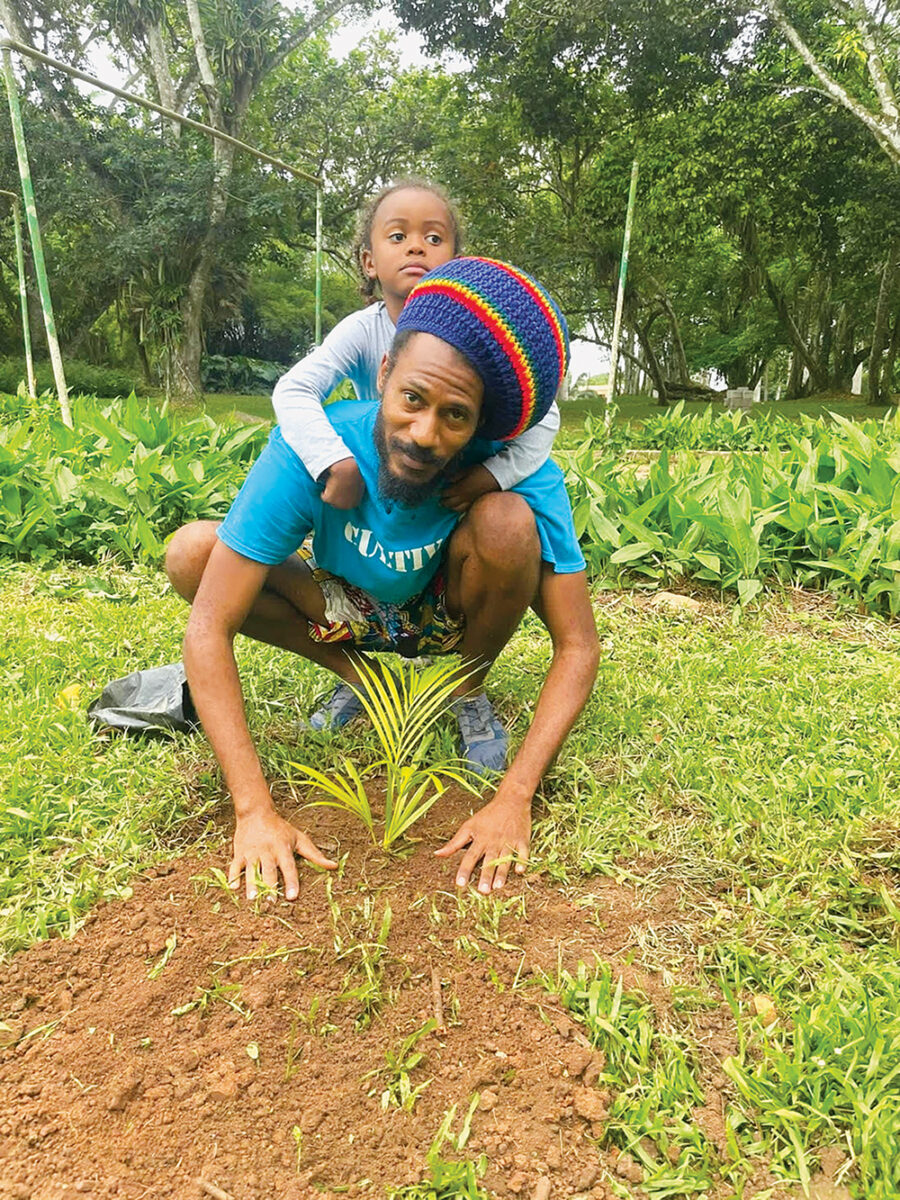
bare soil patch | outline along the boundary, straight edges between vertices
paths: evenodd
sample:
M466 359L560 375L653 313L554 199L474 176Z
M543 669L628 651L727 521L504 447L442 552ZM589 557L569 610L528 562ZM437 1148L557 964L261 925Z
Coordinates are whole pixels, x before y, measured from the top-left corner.
M317 810L314 827L321 842L332 838L349 860L340 877L304 872L300 901L237 905L212 879L213 860L180 860L136 880L132 899L101 905L74 938L38 944L0 968L0 1016L9 1026L0 1055L0 1196L40 1200L203 1196L200 1179L238 1200L291 1200L326 1195L384 1196L383 1188L422 1179L428 1149L448 1108L457 1105L457 1131L475 1093L480 1097L464 1156L489 1158L484 1184L493 1195L611 1197L603 1177L639 1188L641 1168L598 1147L611 1096L596 1084L603 1058L534 975L619 956L625 985L642 989L662 1015L670 997L655 975L628 963L635 927L684 922L674 889L657 893L650 908L636 891L601 878L574 895L536 876L508 884L498 906L454 893L450 867L431 853L461 820L469 799L447 793L426 822L427 837L404 859L382 855L345 814ZM412 1085L428 1082L411 1112L381 1105L387 1054L432 1017L441 1024L416 1045L427 1057L410 1075ZM735 1046L730 1016L719 1010L698 1017L708 1096L703 1120L715 1140L723 1109L720 1057ZM388 905L391 930L378 951Z

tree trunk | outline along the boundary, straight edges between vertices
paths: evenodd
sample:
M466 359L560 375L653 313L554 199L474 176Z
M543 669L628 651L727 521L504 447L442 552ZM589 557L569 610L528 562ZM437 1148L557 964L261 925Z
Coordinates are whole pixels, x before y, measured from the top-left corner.
M181 303L181 333L173 348L173 369L172 390L178 399L193 399L203 395L200 368L202 349L203 312L215 257L215 248L226 216L228 200L228 187L233 169L234 147L217 140L214 145L215 177L211 191L208 228L203 240L187 289Z
M678 382L684 384L690 383L690 376L678 320L672 306L667 302L666 307L672 338Z
M893 388L893 382L895 362L900 351L900 309L898 309L894 317L893 330L889 345L882 375L883 391L886 404L900 404L900 392L894 393Z
M894 283L900 263L900 237L895 237L891 245L883 268L874 322L868 368L867 397L868 403L875 405L888 402L884 396L884 392L890 393L890 379L882 385L883 357L888 343L890 319L890 308Z
M807 369L813 390L818 391L826 390L827 378L821 363L816 361L789 310L786 299L776 286L767 269L763 268L762 272L764 285L778 317L791 342L794 353L793 358L801 373L803 368Z
M791 358L785 398L789 400L799 398L805 394L805 386L803 380L804 365L800 357L796 354L792 354Z
M818 317L819 333L817 340L817 356L825 376L826 389L833 375L832 360L834 341L834 306L830 296L830 288L825 287L820 301Z
M849 308L846 302L841 304L836 318L833 342L832 365L830 375L830 385L833 390L849 392L852 387L852 380L856 365L854 359L854 326Z
M652 380L657 392L659 406L667 406L669 402L666 381L658 359L654 351L650 337L650 329L653 317L642 326L636 321L634 327L642 349L648 373Z

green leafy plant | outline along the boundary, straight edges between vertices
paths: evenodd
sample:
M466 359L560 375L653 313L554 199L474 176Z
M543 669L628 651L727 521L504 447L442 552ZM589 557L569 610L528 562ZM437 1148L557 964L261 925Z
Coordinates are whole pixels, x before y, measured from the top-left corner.
M413 1087L411 1080L411 1073L426 1060L426 1052L417 1048L420 1041L436 1028L438 1022L433 1017L405 1038L397 1050L385 1051L386 1067L369 1072L366 1077L380 1076L385 1086L381 1094L381 1108L386 1111L392 1105L408 1112L412 1111L419 1096L430 1084L430 1079Z
M691 446L672 451L664 444L654 462L641 465L623 461L596 429L568 457L567 481L577 531L591 572L618 585L626 574L649 587L688 578L736 591L742 605L753 599L769 579L820 587L858 599L868 608L900 614L900 419L894 416L860 425L833 414L830 422L806 418L796 423L780 421L758 437L759 445L746 445L728 454L716 454ZM736 431L744 427L730 416L721 419ZM675 429L693 418L675 417Z
M204 389L211 392L230 392L246 394L271 394L273 386L286 370L285 364L239 355L228 355L214 354L204 356L201 362L201 375Z
M133 395L117 407L102 406L93 398L76 397L72 404L74 428L69 428L39 402L9 417L0 413L0 555L43 562L67 557L90 562L111 559L157 563L164 557L165 539L188 520L225 515L266 435L255 425L218 424L209 417L177 418L165 405L158 407L141 403Z
M319 789L327 798L312 801L313 805L340 808L352 813L365 825L376 844L389 851L431 807L451 781L478 796L474 778L458 758L424 765L434 739L434 727L450 706L456 688L466 673L451 663L433 663L420 672L404 661L394 668L360 659L356 661L363 685L353 687L373 725L383 753L375 762L360 770L346 757L342 757L340 770L328 774L301 763L290 764L306 781ZM385 779L384 809L380 839L365 780L383 774Z
M483 1154L473 1161L448 1160L443 1155L445 1145L459 1153L464 1150L470 1135L472 1118L478 1106L480 1094L476 1092L472 1096L458 1133L453 1131L457 1108L456 1103L445 1113L427 1154L428 1177L421 1183L387 1191L388 1200L491 1200L479 1182L488 1166L487 1157Z
M104 367L67 357L65 363L66 378L70 393L74 395L79 393L107 398L129 395L140 386L139 373L108 367ZM20 381L26 379L26 369L24 360L0 357L0 393L16 393ZM42 393L55 390L55 380L51 363L38 361L35 365L37 390Z

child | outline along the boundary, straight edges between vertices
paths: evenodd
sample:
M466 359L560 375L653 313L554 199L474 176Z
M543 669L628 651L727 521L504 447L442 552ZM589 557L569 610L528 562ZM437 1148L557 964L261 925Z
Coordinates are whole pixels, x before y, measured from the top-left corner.
M364 487L356 462L328 420L322 403L341 380L349 378L359 398L377 397L377 372L394 336L397 319L412 288L426 272L451 260L462 250L458 214L443 189L428 181L412 178L389 185L368 202L361 211L355 253L368 306L342 320L317 347L280 379L273 393L273 406L285 440L315 480L325 483L321 498L338 509L354 509L362 498ZM547 460L560 420L555 402L542 421L504 446L500 452L464 472L442 493L443 504L457 512L464 512L478 496L493 490L508 490L535 472ZM380 285L382 300L374 303L376 285Z

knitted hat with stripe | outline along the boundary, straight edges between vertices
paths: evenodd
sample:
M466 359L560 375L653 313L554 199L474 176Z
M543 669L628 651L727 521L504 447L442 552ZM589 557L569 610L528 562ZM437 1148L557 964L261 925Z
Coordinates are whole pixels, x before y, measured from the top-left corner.
M511 440L542 419L551 406L569 365L568 331L565 320L545 289L527 274L510 265L494 260L476 257L458 257L424 275L411 291L397 322L397 331L411 330L433 334L458 349L481 376L484 386L480 435L493 440Z

